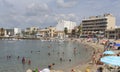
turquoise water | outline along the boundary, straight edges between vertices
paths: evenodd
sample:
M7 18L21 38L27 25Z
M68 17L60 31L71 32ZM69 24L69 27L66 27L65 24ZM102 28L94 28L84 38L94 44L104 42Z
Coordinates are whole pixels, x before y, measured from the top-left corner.
M54 64L53 69L61 69L66 70L64 69L70 68L74 66L82 63L88 61L89 58L90 60L91 51L93 49L89 48L90 50L86 50L86 48L84 48L84 45L77 42L52 42L46 41L42 42L38 40L23 40L13 41L1 40L0 43L0 72L24 72L29 68L33 69L38 68L42 69L48 67L49 64L55 63L55 66ZM28 62L29 58L31 61L31 65L28 65L27 62L24 66L21 61L23 56ZM74 48L76 48L76 52L74 54ZM11 58L7 59L7 56L11 56ZM60 61L60 59L61 57L63 61ZM20 57L19 59L17 58L18 56ZM47 54L50 53L50 56ZM71 59L71 62L68 60Z

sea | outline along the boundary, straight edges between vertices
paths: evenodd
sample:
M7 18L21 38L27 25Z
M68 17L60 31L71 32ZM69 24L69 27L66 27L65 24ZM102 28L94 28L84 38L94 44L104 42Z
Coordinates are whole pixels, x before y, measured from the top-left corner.
M37 68L41 70L48 67L48 65L50 65L55 64L52 67L52 69L59 70L64 70L69 69L75 66L84 64L85 63L89 61L91 57L92 52L92 48L88 46L87 45L87 49L85 45L85 44L74 41L49 41L31 40L0 40L0 72L26 72L27 69L33 69L33 70ZM22 64L22 58L24 57L26 61L25 64ZM31 62L31 64L28 64L28 60L32 61Z

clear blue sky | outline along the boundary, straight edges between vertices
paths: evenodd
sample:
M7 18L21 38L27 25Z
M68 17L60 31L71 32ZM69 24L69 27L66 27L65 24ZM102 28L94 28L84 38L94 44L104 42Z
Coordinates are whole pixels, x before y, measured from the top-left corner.
M57 20L62 19L69 20L77 22L77 24L80 24L81 20L85 17L87 17L97 15L103 15L105 13L109 13L113 14L116 18L116 25L119 26L120 24L120 4L120 0L0 0L0 27L9 28L17 27L24 28L32 26L37 26L41 27L54 26L57 24Z

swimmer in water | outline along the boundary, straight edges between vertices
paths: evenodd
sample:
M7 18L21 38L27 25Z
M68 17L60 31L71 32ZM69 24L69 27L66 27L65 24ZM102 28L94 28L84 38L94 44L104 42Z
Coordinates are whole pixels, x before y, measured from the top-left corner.
M71 62L71 59L69 59L69 62Z
M41 50L37 51L40 52L40 51Z
M47 54L50 56L50 53Z
M33 52L31 49L31 54Z
M60 61L62 61L62 58L60 58Z
M18 55L17 59L21 58L19 57Z
M28 63L28 65L31 65L31 60L29 58Z
M25 64L25 58L23 56L22 60L22 64Z

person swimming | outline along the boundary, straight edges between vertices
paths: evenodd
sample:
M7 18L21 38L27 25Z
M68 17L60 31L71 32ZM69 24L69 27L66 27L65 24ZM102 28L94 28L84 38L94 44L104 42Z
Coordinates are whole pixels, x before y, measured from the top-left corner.
M71 62L71 59L69 59L69 62Z
M19 60L20 57L18 55L17 59Z
M25 64L25 58L23 56L22 60L22 64Z
M47 54L50 56L50 53Z
M33 52L31 49L31 54Z
M28 65L31 65L31 60L29 58L28 63Z
M64 59L60 58L60 62L61 61Z

